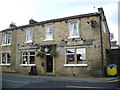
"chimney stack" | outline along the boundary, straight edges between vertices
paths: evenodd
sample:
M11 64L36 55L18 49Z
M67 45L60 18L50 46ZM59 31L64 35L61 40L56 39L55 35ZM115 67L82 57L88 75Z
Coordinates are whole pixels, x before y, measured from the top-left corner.
M17 23L11 22L12 23L8 26L11 28L13 28L17 27L16 24Z
M30 21L29 19L29 24L34 24L38 22L32 19Z
M102 8L98 8L98 12L100 13L103 18L102 22L103 21L106 21L106 17L105 17L103 8L101 7Z

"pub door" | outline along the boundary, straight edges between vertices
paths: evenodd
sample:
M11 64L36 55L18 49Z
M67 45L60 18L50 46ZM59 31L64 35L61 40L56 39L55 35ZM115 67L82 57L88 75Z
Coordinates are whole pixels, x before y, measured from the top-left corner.
M47 73L52 73L53 71L53 57L49 56L51 55L46 55L46 65L47 63L46 67L47 66L46 68L47 70L46 69Z

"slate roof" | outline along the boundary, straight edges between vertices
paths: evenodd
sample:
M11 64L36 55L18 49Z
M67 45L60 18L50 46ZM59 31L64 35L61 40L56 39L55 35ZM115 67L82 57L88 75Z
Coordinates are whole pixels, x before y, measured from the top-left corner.
M5 29L1 31L0 32L4 32L9 31L20 29L33 26L42 25L46 24L47 23L52 23L64 21L66 22L67 20L74 19L87 17L96 16L100 16L100 13L98 12L94 13L91 13L78 15L66 17L55 19L48 20L35 23L36 24L30 24L19 26L12 28Z

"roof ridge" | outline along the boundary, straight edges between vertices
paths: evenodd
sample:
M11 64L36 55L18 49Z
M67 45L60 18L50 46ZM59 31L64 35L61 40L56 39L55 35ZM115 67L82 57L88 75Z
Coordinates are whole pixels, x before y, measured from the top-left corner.
M16 28L8 28L1 31L0 32L2 32L14 30L24 28L33 26L42 25L47 23L51 23L52 22L53 23L61 21L73 19L87 17L100 15L100 13L98 12L93 13L83 14L71 16L60 18L47 20L38 22L34 24L30 24L14 27Z

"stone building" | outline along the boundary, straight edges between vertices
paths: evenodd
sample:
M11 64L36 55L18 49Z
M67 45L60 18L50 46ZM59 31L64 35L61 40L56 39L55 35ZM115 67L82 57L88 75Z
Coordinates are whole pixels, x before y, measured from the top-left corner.
M97 76L102 76L104 73L104 69L106 65L106 49L110 49L109 31L103 9L102 8L98 8L98 12L79 15L61 18L55 19L39 22L33 21L35 20L30 20L30 22L28 25L18 26L12 25L10 26L15 26L1 31L0 34L0 64L3 71L8 72L15 72L24 74L28 74L30 71L35 72L35 68L37 71L37 75L41 75L72 76L86 77Z

